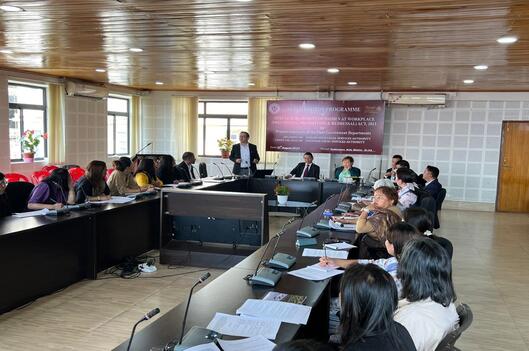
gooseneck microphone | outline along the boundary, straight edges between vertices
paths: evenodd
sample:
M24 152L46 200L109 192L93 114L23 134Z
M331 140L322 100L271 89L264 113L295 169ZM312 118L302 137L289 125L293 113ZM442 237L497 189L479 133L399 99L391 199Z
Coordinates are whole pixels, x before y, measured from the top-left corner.
M212 164L216 166L220 173L220 175L214 177L213 179L218 180L223 180L224 178L223 172L222 171L220 167L217 163L213 162Z
M142 322L150 319L156 315L160 312L160 308L156 308L144 315L144 317L137 322L135 324L133 327L130 339L127 347L127 351L131 350L130 349L134 334L135 334L136 326L137 328L138 324Z
M183 340L186 322L191 299L194 288L208 279L211 275L208 271L206 273L202 275L198 281L194 284L190 290L187 303L183 320L182 325L181 334L179 340L178 345L181 345Z
M235 176L234 175L232 171L224 162L220 162L228 171L230 175L230 176L227 177L231 179Z

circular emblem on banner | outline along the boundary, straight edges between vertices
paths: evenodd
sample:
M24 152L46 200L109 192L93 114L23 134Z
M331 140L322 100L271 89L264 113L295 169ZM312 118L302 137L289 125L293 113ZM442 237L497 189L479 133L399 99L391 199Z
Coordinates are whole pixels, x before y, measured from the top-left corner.
M280 105L277 103L271 103L269 106L269 112L274 113L274 114L279 112L280 110Z

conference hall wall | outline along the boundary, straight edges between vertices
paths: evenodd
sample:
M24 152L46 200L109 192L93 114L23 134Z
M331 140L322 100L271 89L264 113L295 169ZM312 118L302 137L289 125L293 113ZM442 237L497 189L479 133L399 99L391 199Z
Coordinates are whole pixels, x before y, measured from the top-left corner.
M390 156L397 153L409 160L412 168L420 173L428 163L438 166L441 170L440 182L448 189L447 200L453 201L457 205L466 205L471 202L479 209L492 210L495 201L501 132L501 121L506 120L529 120L529 93L459 93L450 100L446 109L429 109L421 107L390 107L386 111L383 155L371 156L354 155L356 165L365 176L373 168L388 169ZM142 107L142 139L144 143L154 141L153 152L171 152L170 127L171 96L175 94L157 92L143 98ZM302 160L302 153L281 153L275 174L287 174L294 165ZM315 162L321 166L324 175L330 175L335 165L339 165L343 155L315 154ZM343 100L358 100L379 99L379 93L337 93L335 98ZM311 99L326 98L314 93L281 93L280 97L286 99ZM241 99L241 95L224 94L220 95L211 94L200 99ZM202 159L209 164L208 173L213 174L219 173L211 163L219 159Z

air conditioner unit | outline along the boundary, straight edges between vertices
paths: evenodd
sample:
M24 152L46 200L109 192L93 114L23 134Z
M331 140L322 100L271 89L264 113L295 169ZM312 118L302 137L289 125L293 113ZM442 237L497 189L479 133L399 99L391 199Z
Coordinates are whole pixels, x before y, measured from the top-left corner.
M388 93L386 101L391 104L408 105L446 105L446 95L442 94L406 94Z
M71 81L67 81L65 85L66 93L69 96L77 96L93 98L98 99L102 99L107 98L108 94L108 89L102 86L93 85L84 83L80 83Z

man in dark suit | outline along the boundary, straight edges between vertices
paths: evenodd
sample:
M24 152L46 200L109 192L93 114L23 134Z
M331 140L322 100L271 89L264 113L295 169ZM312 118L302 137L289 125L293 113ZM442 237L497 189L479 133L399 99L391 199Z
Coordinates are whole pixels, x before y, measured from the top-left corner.
M427 165L423 173L423 178L426 183L424 189L429 193L436 199L437 199L439 193L442 188L442 186L437 179L440 171L437 167Z
M190 152L185 152L182 156L183 161L176 166L177 172L177 180L185 182L190 182L191 180L198 179L199 175L192 165L195 163L196 159L194 153Z
M303 157L305 162L299 163L290 173L292 176L300 178L310 178L310 177L318 179L320 174L320 167L313 163L313 156L311 152L306 152Z
M233 145L229 158L230 160L234 162L233 170L233 174L238 175L253 175L257 169L256 165L260 159L257 149L256 145L252 144L248 142L250 136L248 132L242 131L239 135L239 139L240 143Z

